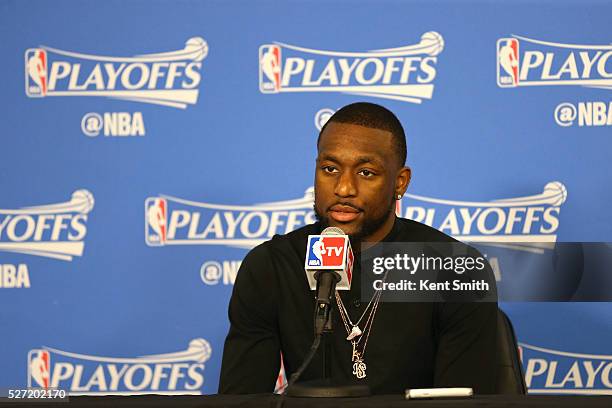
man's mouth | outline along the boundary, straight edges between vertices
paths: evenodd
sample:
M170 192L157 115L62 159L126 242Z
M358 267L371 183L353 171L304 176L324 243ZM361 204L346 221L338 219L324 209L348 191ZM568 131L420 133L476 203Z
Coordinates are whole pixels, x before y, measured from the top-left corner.
M338 222L344 223L354 221L359 215L361 211L351 206L337 204L331 207L330 207L328 211L330 218Z

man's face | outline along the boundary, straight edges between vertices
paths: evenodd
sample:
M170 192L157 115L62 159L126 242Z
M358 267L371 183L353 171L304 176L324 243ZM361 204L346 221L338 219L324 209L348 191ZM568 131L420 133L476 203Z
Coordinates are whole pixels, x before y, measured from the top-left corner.
M381 240L390 230L394 222L395 194L403 194L411 177L409 169L401 167L398 162L391 133L387 131L351 124L332 122L327 125L319 141L315 175L315 211L324 228L328 226L339 227L354 240L375 242Z

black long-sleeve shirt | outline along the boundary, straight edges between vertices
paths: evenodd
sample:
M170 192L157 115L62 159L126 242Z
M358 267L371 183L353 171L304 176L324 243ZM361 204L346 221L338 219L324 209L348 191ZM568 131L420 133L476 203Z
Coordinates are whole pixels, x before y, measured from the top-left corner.
M366 378L358 381L352 373L352 348L335 304L332 317L335 330L328 340L332 380L340 384L367 383L374 393L401 393L407 388L456 387L472 387L476 393L494 393L496 381L496 341L497 303L400 303L380 302L365 351ZM272 392L279 372L281 351L287 378L298 368L310 348L314 334L313 322L314 294L309 288L304 270L307 235L320 233L321 227L317 222L282 236L277 236L253 249L245 258L238 273L229 307L230 330L225 342L219 389L220 393L255 393ZM397 218L391 231L383 242L451 242L455 240L435 229L407 219ZM356 321L368 304L360 300L359 261L356 257L353 283L350 291L340 293L352 321ZM323 358L320 352L302 375L301 380L323 378Z

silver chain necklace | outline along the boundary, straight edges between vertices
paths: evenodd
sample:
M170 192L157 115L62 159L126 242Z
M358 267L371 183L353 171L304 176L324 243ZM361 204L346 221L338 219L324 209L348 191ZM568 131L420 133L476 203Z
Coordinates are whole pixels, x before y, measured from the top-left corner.
M351 360L353 364L353 373L358 379L362 379L366 377L366 371L367 367L365 363L364 358L368 340L382 294L382 291L378 291L373 295L364 311L359 318L356 323L352 322L345 306L337 290L335 296L339 311L348 336L346 340L351 342L353 350ZM359 326L364 317L369 312L368 316L362 330ZM359 347L363 339L363 345L360 352ZM386 279L386 273L383 279L383 283Z

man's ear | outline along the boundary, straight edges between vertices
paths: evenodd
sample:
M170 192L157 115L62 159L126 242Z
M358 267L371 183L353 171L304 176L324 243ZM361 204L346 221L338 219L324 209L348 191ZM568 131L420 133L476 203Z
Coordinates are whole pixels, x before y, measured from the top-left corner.
M404 195L411 180L411 171L410 167L406 166L400 169L397 174L396 179L395 191L396 195L402 196Z

